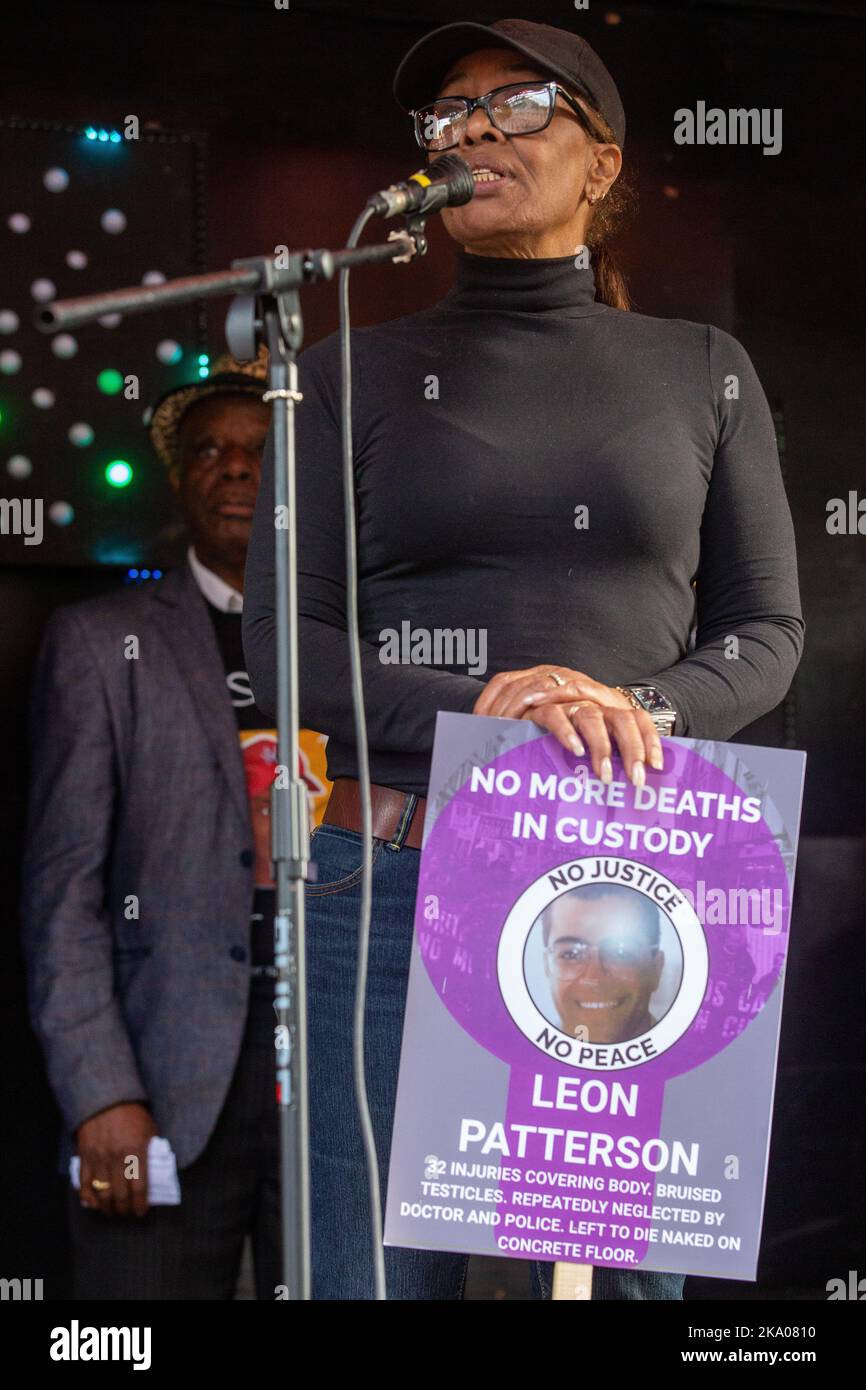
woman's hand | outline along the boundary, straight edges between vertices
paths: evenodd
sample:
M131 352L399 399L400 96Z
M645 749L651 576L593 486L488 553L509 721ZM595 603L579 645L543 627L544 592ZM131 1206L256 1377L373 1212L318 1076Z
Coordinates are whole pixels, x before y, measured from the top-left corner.
M661 740L649 713L634 708L626 696L579 671L552 665L543 665L522 670L499 673L486 684L473 709L474 714L506 718L529 718L553 734L566 749L580 757L589 749L594 773L605 782L612 781L611 734L615 738L620 756L634 784L639 786L645 783L645 761L657 770L663 769L663 754Z

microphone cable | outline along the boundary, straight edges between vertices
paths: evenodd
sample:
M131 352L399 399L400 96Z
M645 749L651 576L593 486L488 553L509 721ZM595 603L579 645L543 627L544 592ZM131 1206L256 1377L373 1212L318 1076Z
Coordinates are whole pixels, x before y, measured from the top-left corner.
M349 302L349 267L339 270L339 290L341 370L341 422L345 531L346 613L355 737L362 822L362 855L361 900L357 950L356 983L353 1022L353 1071L355 1096L367 1167L375 1293L375 1300L387 1300L382 1232L382 1208L377 1155L366 1086L364 1028L372 900L372 815L369 755L362 676L358 600L357 527L352 432L352 381ZM354 249L368 221L375 215L375 210L367 205L359 215L349 235L346 249Z
M366 1086L364 1026L372 907L372 815L369 753L362 677L358 589L357 527L352 430L352 377L349 296L349 266L339 270L339 326L341 369L341 430L345 532L346 614L355 738L362 823L362 855L361 900L356 960L356 988L353 1016L353 1069L354 1089L367 1169L373 1257L375 1300L387 1300L378 1160ZM354 250L368 221L375 215L393 216L396 212L437 210L442 205L467 203L475 193L471 169L459 156L445 155L407 181L372 197L356 219L345 247Z

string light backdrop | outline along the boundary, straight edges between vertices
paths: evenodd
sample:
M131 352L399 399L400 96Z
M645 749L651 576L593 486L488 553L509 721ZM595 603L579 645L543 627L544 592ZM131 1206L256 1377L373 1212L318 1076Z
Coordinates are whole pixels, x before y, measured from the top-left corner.
M3 500L0 560L6 564L162 566L175 561L182 541L163 467L151 451L146 429L149 405L170 387L208 376L206 306L191 305L140 317L111 316L79 329L48 336L34 326L34 313L47 301L199 273L206 268L204 205L204 142L201 136L142 130L125 118L116 128L98 125L79 127L19 120L0 120L0 161L5 172L0 200L0 496Z

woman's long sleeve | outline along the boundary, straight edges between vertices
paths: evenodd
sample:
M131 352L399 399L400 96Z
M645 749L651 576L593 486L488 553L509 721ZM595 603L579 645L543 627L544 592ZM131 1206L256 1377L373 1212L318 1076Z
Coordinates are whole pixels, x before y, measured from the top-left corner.
M767 400L748 353L736 339L715 327L708 327L708 352L711 386L719 409L719 435L700 533L700 562L696 584L697 618L694 648L682 661L646 677L669 698L678 712L676 735L725 740L777 705L788 691L803 649L804 629L798 585L794 530L780 470L775 432Z

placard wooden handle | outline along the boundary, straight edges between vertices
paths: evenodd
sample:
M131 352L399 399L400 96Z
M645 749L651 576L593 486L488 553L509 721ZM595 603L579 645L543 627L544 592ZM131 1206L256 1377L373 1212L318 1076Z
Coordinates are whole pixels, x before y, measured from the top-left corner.
M554 1266L552 1293L552 1300L591 1300L593 1266L589 1265L560 1262L556 1262Z

